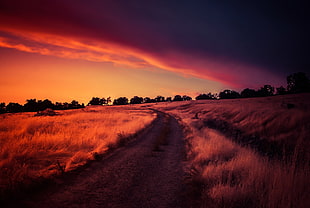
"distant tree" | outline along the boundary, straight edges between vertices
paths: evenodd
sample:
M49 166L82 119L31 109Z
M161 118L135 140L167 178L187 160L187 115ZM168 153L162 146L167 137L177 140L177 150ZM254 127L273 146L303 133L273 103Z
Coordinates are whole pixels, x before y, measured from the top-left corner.
M38 100L37 105L37 111L42 111L48 108L53 109L54 107L54 105L50 100L46 99L45 100L41 101L43 100Z
M302 72L300 72L292 74L287 77L287 91L291 93L297 93L306 92L310 92L310 81L306 74Z
M36 100L37 99L28 99L24 105L24 111L29 112L34 112L38 111L38 104Z
M120 97L118 98L113 101L113 105L127 105L128 103L128 98L124 97Z
M60 102L56 102L55 105L54 109L57 110L64 110L64 107L62 103Z
M181 95L175 95L174 99L172 100L175 101L183 101L183 99Z
M77 108L79 105L78 101L74 100L72 100L70 104L71 104L72 108Z
M82 108L84 107L84 104L80 105L82 104L79 104L79 102L75 100L71 100L73 101L69 104L69 108L71 109L75 109Z
M274 93L274 87L273 87L270 85L264 85L262 88L257 91L257 95L261 97L272 96Z
M220 99L231 99L240 98L240 94L238 92L231 90L225 90L221 92L220 93L219 95Z
M0 103L0 113L5 113L6 111L6 107L5 103Z
M182 100L187 101L189 101L193 99L189 96L185 95L183 95Z
M143 100L144 103L151 103L151 98L147 97L146 96Z
M198 100L204 100L211 99L215 99L215 96L213 94L209 93L207 94L202 94L198 95L195 99Z
M243 90L240 95L241 95L242 98L246 98L257 97L257 91L256 91L253 89L251 89L247 88Z
M134 96L134 97L130 99L130 104L141 104L143 102L143 98L142 97Z
M155 99L154 97L155 101L156 102L164 102L165 100L166 99L162 96L157 96Z
M106 100L106 104L109 105L113 102L112 101L111 97L108 97Z
M282 95L287 94L287 93L286 89L282 86L278 87L280 88L276 88L277 93L275 94Z
M102 105L107 104L107 100L104 98L94 97L89 101L88 105Z
M18 103L11 103L13 102L9 103L6 107L6 111L12 113L18 112L22 112L23 110L23 106Z
M171 102L172 101L172 97L167 97L166 100L167 102Z
M63 109L69 109L70 105L69 103L65 102L63 104Z

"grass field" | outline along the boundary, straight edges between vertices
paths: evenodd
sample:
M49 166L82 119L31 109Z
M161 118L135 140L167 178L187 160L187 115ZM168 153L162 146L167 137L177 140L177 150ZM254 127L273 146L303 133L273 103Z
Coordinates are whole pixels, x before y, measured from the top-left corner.
M155 107L172 114L179 118L185 127L187 134L187 148L189 163L187 168L192 184L200 196L202 207L310 207L309 197L310 189L310 154L309 148L310 122L310 103L309 94L294 95L278 96L262 98L227 100L198 101L166 103L155 105Z
M138 109L134 107L118 107L109 106L105 107L87 107L83 109L76 110L58 111L58 115L52 116L33 116L37 113L2 114L0 121L0 185L1 195L5 194L5 192L17 190L22 186L31 185L35 179L49 176L71 170L81 165L85 164L88 160L92 160L109 149L117 146L122 142L121 140L130 136L149 125L156 116L152 111Z
M7 191L18 189L22 185L31 184L35 179L49 176L72 170L112 148L119 146L124 138L128 138L151 123L157 115L147 107L164 111L176 117L184 127L187 155L188 161L185 168L189 176L186 181L199 201L202 207L266 207L270 208L281 207L310 207L310 153L309 149L310 121L310 103L309 94L289 95L247 99L169 102L162 103L125 106L88 107L84 109L60 111L54 116L37 116L33 113L3 114L0 121L0 176L1 196Z

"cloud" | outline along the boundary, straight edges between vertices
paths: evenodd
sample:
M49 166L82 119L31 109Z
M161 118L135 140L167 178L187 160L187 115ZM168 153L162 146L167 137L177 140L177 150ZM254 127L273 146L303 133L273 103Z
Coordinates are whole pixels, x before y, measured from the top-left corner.
M43 55L49 55L66 58L75 59L79 59L97 62L109 62L122 65L127 65L133 67L145 67L150 65L143 60L136 57L132 52L124 50L119 46L112 45L107 43L99 42L87 43L83 43L83 41L51 34L47 34L27 32L23 31L24 32L14 32L6 33L6 36L3 35L0 39L0 47L13 48L21 51L33 53L37 53Z
M239 26L234 28L234 19L230 18L231 11L225 7L224 10L215 10L219 5L203 6L199 8L193 4L189 5L183 3L176 5L169 3L156 3L152 1L144 2L134 1L130 3L123 3L100 1L93 0L91 4L80 1L47 1L43 4L37 0L22 1L16 0L3 0L0 12L0 46L28 52L74 59L82 59L97 62L109 62L134 68L158 68L178 73L187 76L191 76L220 82L235 87L240 87L259 84L263 81L278 81L277 72L258 65L255 57L252 65L249 61L254 59L247 54L258 54L259 58L264 51L252 49L257 45L252 42L257 36L250 37L247 32L244 38L238 30ZM254 27L250 23L246 25L250 30ZM251 53L243 48L251 47ZM199 16L205 13L204 9L208 11L205 16ZM264 54L262 61L268 57Z

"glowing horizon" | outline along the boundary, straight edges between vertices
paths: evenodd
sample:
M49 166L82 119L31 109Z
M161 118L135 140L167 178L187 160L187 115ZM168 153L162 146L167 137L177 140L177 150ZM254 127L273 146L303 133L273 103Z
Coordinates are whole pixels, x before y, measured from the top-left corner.
M174 18L161 5L157 8L141 2L145 9L153 14L153 19L143 13L133 4L120 5L95 1L91 4L85 4L81 2L61 1L47 1L45 6L36 0L31 0L32 4L17 0L8 1L4 0L0 15L0 23L1 85L0 102L15 102L33 98L64 102L68 102L73 99L86 103L93 96L105 97L110 96L114 98L121 96L131 97L135 95L153 97L159 95L167 97L177 94L185 94L194 96L200 93L219 92L225 89L231 89L239 91L245 88L252 88L256 89L267 83L277 87L285 84L285 78L290 70L279 70L280 66L290 66L289 59L281 59L274 55L275 62L270 62L267 52L274 54L267 46L257 43L256 39L245 33L242 37L235 34L235 29L229 30L227 23L219 19L206 19L202 22L195 16L184 17L174 10L176 17L183 20L184 25L179 24L179 20ZM105 8L105 12L101 12L100 8ZM204 24L210 26L203 29ZM55 82L60 86L55 88ZM292 58L291 62L298 63ZM259 50L258 46L265 50Z

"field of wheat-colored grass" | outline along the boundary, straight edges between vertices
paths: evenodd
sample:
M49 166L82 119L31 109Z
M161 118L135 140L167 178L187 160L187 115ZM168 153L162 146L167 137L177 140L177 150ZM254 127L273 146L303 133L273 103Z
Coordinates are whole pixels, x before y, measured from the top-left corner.
M3 191L18 189L20 185L31 184L34 179L41 177L48 177L63 171L69 171L79 166L84 164L89 160L96 159L97 154L102 154L110 148L117 146L120 140L134 134L149 125L156 116L152 111L133 107L123 107L103 106L93 107L91 106L84 109L61 111L57 111L58 115L54 116L33 116L37 113L27 113L5 114L1 115L0 124L0 189Z
M291 95L249 99L223 100L199 101L165 103L155 106L178 117L184 125L187 133L187 147L189 161L188 170L191 174L192 183L198 185L202 207L288 207L310 207L309 197L310 189L310 154L309 148L310 122L310 103L309 94L301 94L297 95ZM273 152L283 152L277 157L273 157ZM250 143L246 140L238 141L242 138L249 138ZM257 148L260 144L269 148ZM290 147L290 152L285 147ZM277 144L284 144L278 147Z

